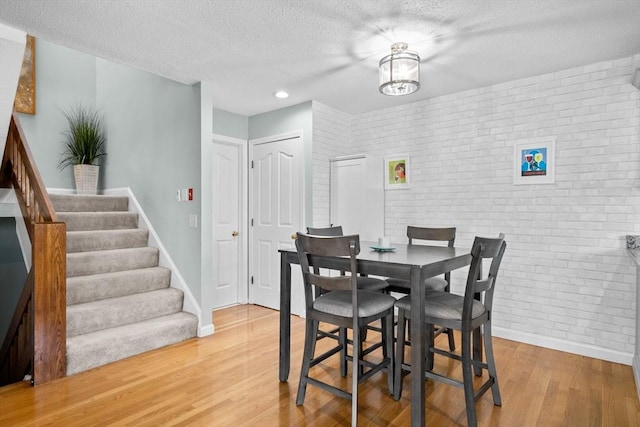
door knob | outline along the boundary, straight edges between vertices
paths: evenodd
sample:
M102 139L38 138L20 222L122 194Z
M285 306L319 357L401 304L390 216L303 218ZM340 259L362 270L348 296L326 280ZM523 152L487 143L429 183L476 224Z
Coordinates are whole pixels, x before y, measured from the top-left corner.
M298 236L297 233L295 233L291 235L291 239L295 240L295 238L296 240Z
M233 231L232 234L233 238L234 237L238 236L239 233L237 231Z

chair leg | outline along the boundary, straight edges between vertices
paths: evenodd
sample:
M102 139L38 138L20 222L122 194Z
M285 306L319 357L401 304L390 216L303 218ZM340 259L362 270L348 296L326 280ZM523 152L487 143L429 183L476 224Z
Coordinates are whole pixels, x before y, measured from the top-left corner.
M362 332L367 330L366 326L359 329L359 339L356 345L355 338L355 333L354 336L354 343L353 345L354 351L353 363L354 373L357 368L359 377L360 376L364 375L364 365L360 363L360 358L363 353L364 349L364 340L362 337ZM357 344L359 352L358 358L355 357L355 348Z
M394 400L398 401L400 399L402 392L402 365L404 362L405 331L407 327L407 323L405 319L405 310L399 309L398 312L396 348L394 364L394 376L393 394Z
M449 347L450 351L454 351L455 349L454 331L452 329L448 329L447 327L446 331L448 338Z
M435 345L434 339L435 340L434 325L430 324L426 324L426 339L425 341L427 346L425 355L426 359L425 368L428 371L432 371L434 366L434 354L432 349Z
M393 345L393 330L394 332L393 323L393 312L389 315L388 315L383 319L381 319L383 323L383 339L385 344L383 348L385 349L384 356L389 362L387 366L387 374L389 393L393 395L394 379L394 368Z
M472 364L472 360L471 331L463 330L461 344L462 360L463 382L468 427L477 427L477 419L475 407L474 386L473 387L474 374Z
M340 357L340 372L342 377L347 377L347 328L341 327L339 329L339 342L341 346Z
M489 376L493 379L492 390L494 405L501 406L501 399L498 382L497 374L493 352L492 344L491 325L490 321L484 324L484 338L485 350L488 368Z
M305 340L302 365L296 401L296 405L302 405L304 402L306 391L307 381L311 363L314 355L314 351L318 327L318 322L311 319L306 319Z
M351 396L352 403L351 426L357 426L358 396L358 386L361 375L360 364L359 362L361 357L362 341L360 334L361 329L356 325L357 321L354 318L354 327L352 328L353 334L353 344L352 346L353 352L352 387Z
M315 337L310 344L311 349L310 352L310 359L312 360L315 354L316 349L316 345L318 341L317 336L318 338L318 333L320 329L319 326L319 322L315 321L313 327L313 329L315 332L314 338ZM305 340L306 338L306 330L305 332Z
M390 334L393 340L393 324L390 330L387 324L386 317L380 319L381 323L381 331L383 343L386 343L386 337ZM382 350L383 352L383 358L388 358L392 357L393 352L389 353L386 344L383 344Z

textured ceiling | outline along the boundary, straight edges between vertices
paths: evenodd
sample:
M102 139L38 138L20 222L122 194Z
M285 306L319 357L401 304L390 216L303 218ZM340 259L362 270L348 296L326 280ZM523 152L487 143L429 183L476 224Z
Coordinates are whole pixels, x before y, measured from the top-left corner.
M0 0L0 22L48 41L157 74L187 84L206 81L214 85L215 107L248 116L313 99L348 113L358 113L497 83L640 53L640 0L345 0ZM377 63L389 50L390 43L404 41L422 57L422 89L415 94L392 98L377 93ZM282 88L292 95L286 100L275 99L272 94Z

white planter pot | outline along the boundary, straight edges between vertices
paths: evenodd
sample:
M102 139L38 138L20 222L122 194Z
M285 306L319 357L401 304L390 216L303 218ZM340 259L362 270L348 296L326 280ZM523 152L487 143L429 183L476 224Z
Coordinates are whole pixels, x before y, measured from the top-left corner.
M74 174L76 186L76 193L78 194L97 195L97 188L99 172L99 166L95 165L80 164L78 165L74 165Z

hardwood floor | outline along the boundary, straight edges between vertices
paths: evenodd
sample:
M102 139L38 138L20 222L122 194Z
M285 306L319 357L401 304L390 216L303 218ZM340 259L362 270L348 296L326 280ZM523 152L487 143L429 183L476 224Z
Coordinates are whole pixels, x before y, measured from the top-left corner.
M0 388L0 426L272 426L342 426L350 423L350 403L311 386L308 387L304 406L296 407L295 402L304 332L304 320L294 316L292 320L292 368L288 383L278 382L278 312L247 304L214 312L216 333L208 337L191 340L36 387L21 383ZM477 402L479 426L640 426L640 406L631 367L499 339L494 340L503 407L494 407L489 392ZM363 426L410 426L410 386L406 377L403 397L397 403L387 392L385 374L378 374L360 387L359 424ZM462 390L440 383L428 382L426 394L427 426L453 426L466 424ZM332 378L343 387L349 381L340 378L338 363L326 363L314 368L314 374ZM436 370L446 370L458 368L453 362L436 358Z

